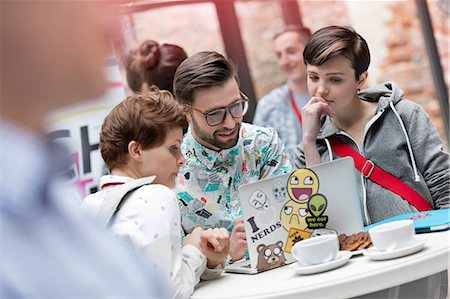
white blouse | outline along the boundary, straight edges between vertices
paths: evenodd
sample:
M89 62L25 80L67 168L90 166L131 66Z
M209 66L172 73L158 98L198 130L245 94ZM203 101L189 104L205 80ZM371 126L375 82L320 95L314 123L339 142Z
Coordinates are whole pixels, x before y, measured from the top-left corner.
M175 195L168 187L156 184L150 184L142 187L133 192L122 204L120 209L115 216L110 228L115 235L131 243L135 251L148 258L154 268L165 274L174 290L174 298L189 298L200 279L211 279L219 277L222 271L220 265L215 269L206 269L207 260L200 250L191 245L182 246L181 237L180 214ZM82 202L82 209L95 217L105 199L107 193L111 192L116 186L132 180L132 178L119 176L108 175L101 178L102 190L88 196Z

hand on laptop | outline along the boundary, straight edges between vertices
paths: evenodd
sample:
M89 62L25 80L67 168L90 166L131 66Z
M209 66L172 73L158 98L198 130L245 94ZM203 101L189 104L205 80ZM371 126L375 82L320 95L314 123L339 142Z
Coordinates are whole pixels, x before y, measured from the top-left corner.
M243 258L248 249L245 232L244 220L241 216L240 218L236 219L233 230L230 237L230 251L231 261L235 261L239 260Z
M208 260L207 265L208 268L213 269L218 265L223 263L229 252L230 239L229 232L224 228L216 228L212 229L210 228L205 231L201 231L200 236L200 249L207 259Z

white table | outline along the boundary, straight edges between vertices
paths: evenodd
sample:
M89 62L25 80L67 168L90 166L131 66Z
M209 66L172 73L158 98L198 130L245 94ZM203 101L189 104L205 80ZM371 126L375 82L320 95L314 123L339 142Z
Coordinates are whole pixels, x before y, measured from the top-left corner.
M289 265L255 275L224 273L220 279L202 282L198 285L191 298L195 299L206 298L306 298L314 297L327 298L347 298L370 293L389 288L435 274L447 270L449 266L449 251L450 231L421 234L416 237L426 239L425 248L414 254L396 259L381 261L374 261L363 255L352 257L348 263L341 267L327 272L309 275L297 275Z

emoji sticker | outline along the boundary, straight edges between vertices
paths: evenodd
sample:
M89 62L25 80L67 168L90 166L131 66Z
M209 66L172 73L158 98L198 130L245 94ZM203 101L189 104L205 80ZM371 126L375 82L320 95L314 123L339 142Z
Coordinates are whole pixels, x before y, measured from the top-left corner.
M324 215L327 205L327 200L325 196L318 193L319 189L319 179L315 172L310 169L305 168L293 171L289 177L286 188L290 199L283 207L280 213L280 219L283 226L289 233L285 250L288 253L295 242L294 238L308 238L314 229L324 229L328 220L328 216Z
M307 228L306 216L310 216L308 209L308 203L306 202L300 203L293 200L289 200L282 208L280 214L280 220L284 228L288 231L292 228L303 230Z
M303 168L305 169L300 169L293 171L288 180L287 187L288 193L291 199L298 202L307 202L310 197L314 194L318 192L319 186L319 181L317 176L311 169Z

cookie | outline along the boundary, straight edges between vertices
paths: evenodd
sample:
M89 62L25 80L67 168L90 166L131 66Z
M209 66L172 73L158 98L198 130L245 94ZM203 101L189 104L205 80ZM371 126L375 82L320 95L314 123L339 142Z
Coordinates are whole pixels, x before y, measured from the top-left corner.
M340 245L343 241L344 243L344 241L347 237L347 235L345 234L340 234L338 237L338 238Z
M354 235L350 236L341 244L341 250L353 251L357 249L359 247L360 243L361 242L357 240L356 236L352 236Z
M343 250L352 251L360 249L366 248L371 245L371 241L369 236L367 232L360 232L358 233L347 236L346 237L344 233L339 236L340 245L340 249Z
M366 241L359 246L358 249L365 249L371 246L372 243L370 239Z

